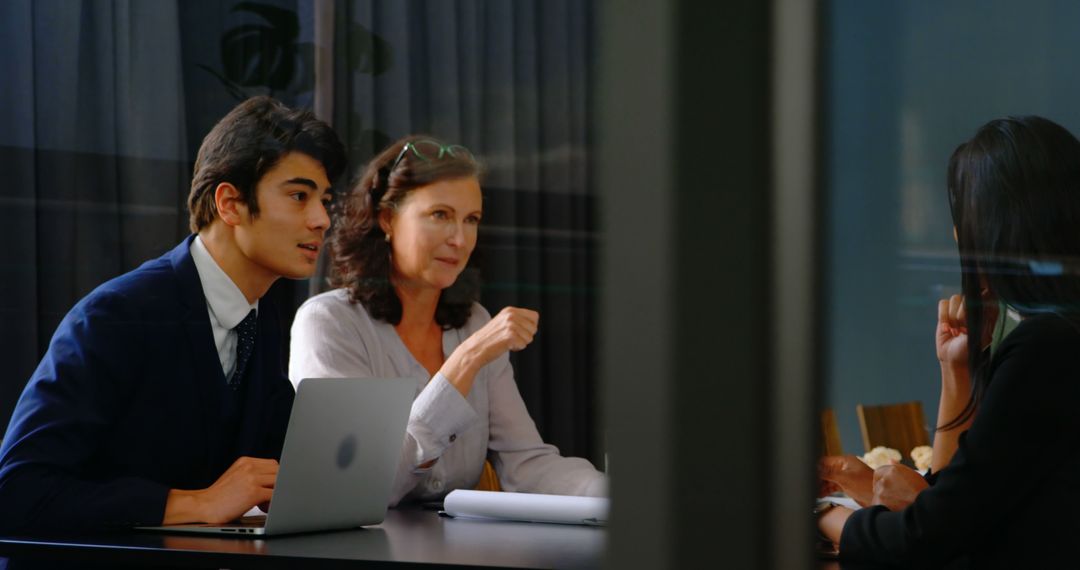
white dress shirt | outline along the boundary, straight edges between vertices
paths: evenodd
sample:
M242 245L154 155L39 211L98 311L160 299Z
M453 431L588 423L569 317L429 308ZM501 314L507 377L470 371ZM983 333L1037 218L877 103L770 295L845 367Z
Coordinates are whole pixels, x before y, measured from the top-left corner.
M207 303L207 308L215 342L225 379L229 379L233 372L236 364L236 355L237 333L234 329L247 315L250 311L258 308L258 299L254 304L249 303L240 289L216 262L203 243L200 236L196 235L190 247L190 252L198 274Z
M606 495L607 479L585 459L562 457L556 447L543 442L527 410L514 380L507 353L480 369L466 398L440 372L433 376L413 357L391 324L371 318L361 304L350 304L345 289L337 289L309 298L298 310L292 327L289 378L295 384L307 377L370 377L393 378L415 383L417 395L413 403L390 505L394 505L404 498L423 500L440 499L455 488L473 488L479 479L485 459L490 458L504 490L569 495ZM447 356L491 319L487 311L477 303L463 328L443 331L443 355ZM437 458L435 464L423 470L417 466Z

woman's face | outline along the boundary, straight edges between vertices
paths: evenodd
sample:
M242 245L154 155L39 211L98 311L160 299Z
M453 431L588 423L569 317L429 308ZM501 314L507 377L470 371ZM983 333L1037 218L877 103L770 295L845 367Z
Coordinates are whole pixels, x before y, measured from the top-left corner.
M444 289L453 284L466 265L476 243L478 226L482 215L482 197L478 180L473 177L440 181L412 190L395 211L383 210L380 216L380 225L385 233L390 236L393 278L396 285L409 287Z

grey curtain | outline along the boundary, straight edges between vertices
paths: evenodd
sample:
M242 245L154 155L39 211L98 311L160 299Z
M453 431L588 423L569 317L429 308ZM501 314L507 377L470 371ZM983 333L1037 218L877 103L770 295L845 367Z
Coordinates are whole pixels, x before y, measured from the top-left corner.
M230 0L10 0L0 3L0 69L4 72L0 98L0 166L7 180L0 188L0 236L11 252L0 265L0 360L6 364L0 375L0 425L5 426L18 395L35 368L60 320L73 304L103 282L167 251L189 232L186 204L194 158L203 135L242 98L267 92L292 105L310 104L313 71L308 64L312 21L294 0L251 2ZM280 280L269 294L287 312L296 305L296 282Z
M266 92L291 105L312 106L317 84L330 88L328 116L349 146L355 168L393 138L412 132L426 132L467 145L486 160L485 219L477 252L482 261L485 305L494 312L511 303L541 312L542 329L532 348L514 357L520 389L544 437L567 453L598 459L595 372L595 262L597 243L588 156L592 4L572 1L463 2L266 0L257 3L232 0L10 0L0 3L0 165L9 183L0 186L0 235L12 249L0 266L0 355L7 366L0 375L0 421L3 425L61 318L74 303L98 285L165 251L187 234L186 199L193 159L203 136L240 98ZM287 316L309 292L309 286L281 279L269 293ZM315 77L316 43L332 52L322 75ZM328 28L328 42L315 33L316 23Z
M5 363L0 382L0 421L5 425L15 401L63 315L81 297L101 283L172 246L186 223L181 189L187 185L187 148L177 5L172 1L140 1L10 0L0 4L0 67L4 74L0 97L0 169L7 179L0 187L0 235L10 251L0 266L0 359Z
M488 173L484 181L485 217L476 254L480 257L483 284L482 303L493 313L510 304L539 310L542 327L532 347L513 356L518 385L543 437L566 453L599 460L598 413L595 366L597 344L595 322L597 240L589 163L593 10L590 2L558 0L538 1L418 1L338 0L334 6L333 77L321 85L332 90L332 122L349 146L356 169L390 141L409 133L427 133L468 146L487 163Z

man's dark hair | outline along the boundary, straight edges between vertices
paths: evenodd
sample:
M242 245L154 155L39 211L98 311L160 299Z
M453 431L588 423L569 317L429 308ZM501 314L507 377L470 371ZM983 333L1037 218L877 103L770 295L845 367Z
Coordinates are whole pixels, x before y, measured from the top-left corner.
M333 286L347 288L351 302L362 304L372 317L396 325L402 318L402 305L390 281L391 265L389 244L379 222L379 212L385 209L393 211L400 207L413 190L436 182L482 176L482 166L472 154L460 147L463 152L440 154L438 159L422 159L413 152L403 152L406 144L422 142L442 148L450 147L427 135L410 135L393 143L370 162L350 193L341 201L328 242L332 271L330 281ZM436 309L435 320L444 330L462 327L470 315L473 303L479 298L479 279L473 266L475 254L466 269L451 286L441 293Z
M334 131L309 110L290 108L267 96L259 96L248 99L237 106L215 125L203 140L196 160L188 202L191 232L197 232L209 225L217 215L215 200L215 189L220 183L228 182L238 189L254 218L259 211L255 189L258 181L288 153L299 152L309 156L321 163L331 184L345 171L347 161L344 148Z

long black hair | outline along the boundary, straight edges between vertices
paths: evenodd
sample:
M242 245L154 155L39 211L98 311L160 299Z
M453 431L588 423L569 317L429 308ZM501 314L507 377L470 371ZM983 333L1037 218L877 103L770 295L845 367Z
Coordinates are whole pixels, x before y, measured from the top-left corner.
M1055 313L1076 322L1080 298L1080 142L1067 130L1053 122L1035 115L994 120L981 127L972 139L960 145L950 157L947 176L949 202L959 250L968 334L969 369L973 391L962 413L939 429L951 429L965 423L975 413L989 384L990 350L982 346L986 327L986 303L1002 301L1026 317L1038 313Z

